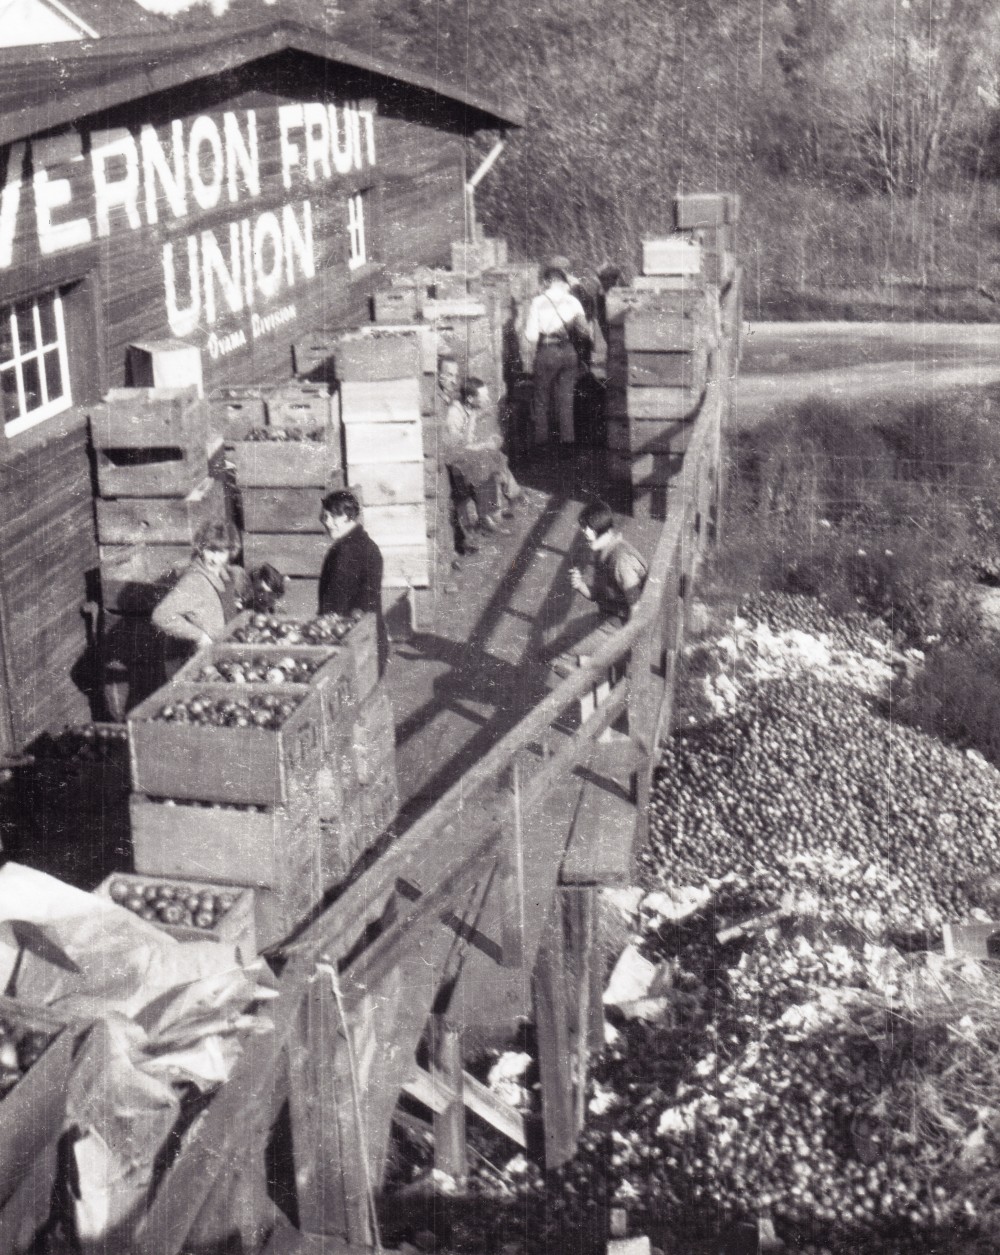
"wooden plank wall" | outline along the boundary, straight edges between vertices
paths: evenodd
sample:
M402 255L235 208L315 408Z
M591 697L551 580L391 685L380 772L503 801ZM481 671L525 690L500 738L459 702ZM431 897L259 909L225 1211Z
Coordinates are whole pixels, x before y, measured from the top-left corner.
M85 426L77 421L50 442L38 445L22 458L0 465L0 610L6 686L6 706L14 747L21 747L44 729L88 718L88 704L75 679L87 648L86 623L81 609L87 596L86 572L97 567Z

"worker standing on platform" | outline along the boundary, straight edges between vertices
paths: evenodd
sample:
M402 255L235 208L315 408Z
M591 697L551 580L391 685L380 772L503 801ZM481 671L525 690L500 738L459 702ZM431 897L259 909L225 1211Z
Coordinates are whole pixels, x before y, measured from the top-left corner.
M233 565L240 551L240 535L230 522L203 522L194 536L192 559L175 585L152 611L152 622L176 647L168 656L167 670L170 674L184 658L195 650L222 639L227 624L244 606L250 598L250 583L242 569Z
M495 407L484 380L471 376L463 384L458 397L450 406L446 416L447 462L456 478L471 485L480 528L488 533L508 534L501 523L505 502L516 503L522 498L522 491L512 473L506 456L502 450L503 442Z
M383 559L380 549L367 533L360 520L360 503L354 494L346 490L336 490L322 499L320 521L333 543L324 560L320 575L318 595L318 614L335 614L348 618L355 618L365 613L374 613L376 617L378 646L379 674L383 675L388 658L388 638L383 616L381 594Z
M593 601L609 622L616 621L622 625L628 621L633 607L639 600L647 575L647 565L637 550L625 540L615 525L613 514L605 503L597 500L583 509L578 520L578 525L591 551L594 561L593 573L589 582L575 566L570 571L570 581L574 589L587 599Z
M550 417L554 415L558 423L560 442L565 446L574 443L574 395L576 382L590 345L590 332L586 314L580 302L570 291L570 265L565 258L555 257L543 270L541 278L544 290L531 301L524 333L529 358L533 358L532 417L536 444L548 442Z

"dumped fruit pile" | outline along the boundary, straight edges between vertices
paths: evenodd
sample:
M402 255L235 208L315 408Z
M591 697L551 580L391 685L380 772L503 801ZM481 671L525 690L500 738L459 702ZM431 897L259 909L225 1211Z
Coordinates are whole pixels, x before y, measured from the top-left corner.
M294 427L254 427L247 432L245 439L250 442L279 442L292 443L315 442L325 442L327 438L326 428L322 426L311 428L306 428Z
M718 913L744 909L743 890L734 884L722 887L708 911L682 925L647 920L644 948L669 970L674 992L665 1022L625 1024L602 1064L591 1143L611 1137L611 1185L621 1199L640 1199L663 1218L681 1222L698 1212L731 1220L772 1216L782 1236L799 1250L803 1241L823 1239L821 1249L888 1252L925 1250L930 1233L976 1234L991 1210L989 1181L1000 1167L1000 1080L995 1063L1000 1037L1000 982L994 973L922 952L909 955L790 914L752 939L718 945Z
M889 930L917 935L940 926L943 919L962 921L980 904L979 886L1000 869L1000 776L981 759L893 720L891 704L803 669L788 678L746 684L734 714L680 730L667 745L653 790L651 843L644 856L645 870L654 882L688 886L736 872L755 884L764 909L776 906L785 888L807 883L828 909L849 920L870 922L874 912ZM816 602L810 612L825 614Z
M220 659L201 668L195 677L195 682L221 682L241 684L265 683L270 684L297 683L307 684L326 660L321 658L296 658L287 656L273 661L269 659Z
M256 727L267 730L278 730L301 702L303 696L284 697L269 693L255 694L237 699L219 698L207 693L166 703L153 718L160 721L218 727Z
M304 644L321 645L338 643L349 633L354 624L352 620L335 614L318 616L308 620L288 619L256 612L247 622L233 630L231 637L233 641L250 644L272 644L281 643L287 645Z
M808 598L764 597L740 608L744 622L715 657L733 689L720 714L680 728L665 749L653 793L650 842L642 860L652 900L706 902L691 914L647 912L640 920L641 949L669 991L659 1014L624 1022L600 1066L584 1161L614 1192L681 1226L770 1217L793 1248L871 1253L925 1251L935 1235L979 1240L1000 1232L993 1187L1000 1165L1000 976L992 967L940 957L940 924L995 915L1000 864L1000 774L977 754L944 744L895 720L890 679L896 658L863 618L845 623Z
M52 1037L51 1033L28 1028L0 1016L0 1099L5 1098L23 1076L38 1060L47 1047Z
M142 884L131 880L121 879L112 881L109 887L109 894L112 900L148 921L173 926L184 926L210 930L232 909L235 899L232 893L223 891L201 890L165 883Z

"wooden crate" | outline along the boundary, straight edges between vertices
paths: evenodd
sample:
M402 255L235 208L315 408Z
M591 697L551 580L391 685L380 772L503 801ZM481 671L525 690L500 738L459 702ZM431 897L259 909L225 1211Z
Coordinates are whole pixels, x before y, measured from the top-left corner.
M608 387L606 405L608 417L612 419L631 419L640 423L693 418L700 407L704 395L703 390L672 387L623 387L613 381Z
M0 1234L10 1225L14 1229L13 1215L5 1215L6 1206L32 1171L37 1160L57 1143L63 1130L68 1079L72 1063L74 1034L57 1015L44 1008L34 1007L12 998L0 997L0 1016L19 1029L51 1034L51 1039L38 1059L0 1103ZM28 1199L32 1207L19 1206L18 1220L27 1220L32 1209L45 1214L32 1217L39 1222L47 1216L51 1197Z
M702 265L701 248L694 239L687 235L680 234L658 239L642 241L642 270L644 275L669 276L687 276L700 274Z
M319 519L322 496L322 491L314 487L302 488L278 487L247 487L241 491L244 533L324 533Z
M101 597L105 610L114 610L123 614L148 614L162 598L191 559L191 545L100 545L99 550Z
M280 888L287 882L289 859L304 845L312 844L314 853L319 839L317 816L312 811L312 799L306 791L300 804L274 808L207 805L183 801L151 799L134 793L130 803L134 871L147 876L182 877L213 883L242 884L255 888Z
M273 888L255 889L255 915L258 947L262 951L275 948L288 938L315 913L321 903L326 886L322 877L322 858L319 819L311 818L308 825L317 833L315 839L296 841L290 851L286 877L282 884Z
M703 193L679 195L674 199L675 225L681 230L721 225L729 221L729 198L726 193Z
M98 538L102 544L190 544L202 523L226 520L226 506L223 485L219 480L206 477L186 498L126 498L115 500L98 499L95 503Z
M129 713L128 724L134 790L149 796L279 806L292 800L304 774L315 770L322 760L324 739L320 689L298 685L262 686L254 691L299 698L299 704L279 730L256 727L212 727L160 720L155 717L164 706L198 696L218 699L218 688L199 684L173 684L163 687Z
M422 355L419 334L401 332L396 329L383 328L380 334L361 332L353 333L338 340L335 346L335 367L337 379L342 383L402 379L418 376L422 370Z
M608 467L611 478L617 481L624 481L634 485L658 485L669 484L683 467L683 453L632 455L626 452L608 451Z
M399 285L386 289L381 289L375 292L373 298L373 307L374 321L378 324L389 324L412 321L419 317L420 309L416 287Z
M243 441L233 443L228 455L240 487L312 487L325 490L334 484L341 470L339 446L333 441Z
M293 370L296 377L319 381L332 382L334 375L334 362L335 340L332 336L318 334L296 342L292 347L292 356Z
M318 577L331 543L326 534L303 533L278 533L266 534L249 532L244 535L244 561L250 569L264 562L270 562L285 575Z
M377 648L377 634L375 616L371 613L362 615L338 645L350 655L351 668L345 672L346 683L325 686L323 699L324 717L328 724L338 719L342 711L351 707L367 697L378 681ZM250 624L254 617L253 611L244 611L228 624L225 641L233 641L237 635ZM297 617L283 612L278 618L294 621ZM315 608L302 618L307 619L315 617Z
M444 321L449 322L481 319L485 321L488 313L487 306L480 301L467 298L427 300L423 307L423 317L426 322Z
M233 905L217 921L213 927L204 929L188 925L171 925L154 920L149 922L180 942L205 941L230 944L237 950L242 962L251 962L257 953L254 913L254 890L242 883L215 882L187 877L168 876L159 874L111 873L93 891L96 896L112 901L112 885L118 882L140 889L148 885L168 884L175 889L188 893L209 892L215 894L222 890L232 893Z
M171 339L130 344L126 351L126 376L134 387L177 388L195 388L199 396L203 395L203 366L201 350L197 346Z
M427 517L424 501L415 503L380 505L365 505L363 516L364 528L380 547L413 544L427 541Z
M346 455L348 481L352 480L361 465L411 463L422 464L424 455L422 423L418 420L404 423L366 422L352 422L344 425L344 439Z
M422 462L406 462L395 464L357 464L352 467L351 486L358 494L365 508L423 502L426 496L425 467Z
M220 433L225 441L244 440L251 430L265 426L267 421L267 408L261 388L222 388L208 398L210 430Z
M430 564L426 543L416 545L382 546L383 564L383 588L427 587L430 582Z
M121 447L96 448L95 455L99 496L109 498L132 497L163 497L184 498L192 492L208 473L207 447L203 444L196 449L186 449L178 445L151 446L138 449Z
M341 420L346 428L358 423L394 423L419 422L421 417L420 375L406 378L373 382L369 381L343 382L340 388L340 408Z
M319 578L288 576L285 583L285 592L280 604L280 612L291 617L310 618L317 614Z
M609 352L613 341L617 347L619 336L621 347L627 352L665 352L692 351L702 345L705 333L704 321L700 318L666 314L659 311L636 311L625 318L621 328L609 328Z
M707 369L707 351L702 344L691 351L665 352L629 352L627 359L627 383L629 387L661 389L667 387L701 391L705 388Z
M177 446L191 451L205 448L208 428L208 408L193 388L115 388L106 393L103 404L94 406L89 412L92 442L97 449L144 449Z
M609 450L632 455L678 455L685 451L692 437L695 424L691 421L651 421L640 423L611 419L607 425L607 445Z
M651 290L637 285L640 278L644 283L661 284L661 279L639 276L631 288L617 287L607 293L607 316L611 328L623 325L626 319L639 315L648 316L656 315L665 319L680 318L703 320L707 318L709 305L707 291L703 285L681 287L677 290Z
M271 666L286 658L310 663L317 668L307 683L318 687L336 681L345 669L348 652L344 647L329 645L247 644L229 641L213 643L198 650L173 677L173 682L219 687L243 694L247 687L253 688L264 682L251 680L235 685L223 679L205 680L200 673L207 667L221 663L242 663Z
M267 418L268 425L276 427L297 427L309 430L327 426L331 420L332 410L332 398L326 385L303 382L294 382L269 391L266 396Z

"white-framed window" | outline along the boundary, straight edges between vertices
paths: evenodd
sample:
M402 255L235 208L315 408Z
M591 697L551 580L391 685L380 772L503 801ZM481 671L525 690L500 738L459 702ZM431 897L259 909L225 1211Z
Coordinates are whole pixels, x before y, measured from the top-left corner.
M358 192L351 195L348 200L348 227L349 249L348 261L349 269L354 270L366 264L368 260L365 223L365 192Z
M12 437L69 408L72 402L63 302L59 292L51 292L0 308L0 401L5 437Z

